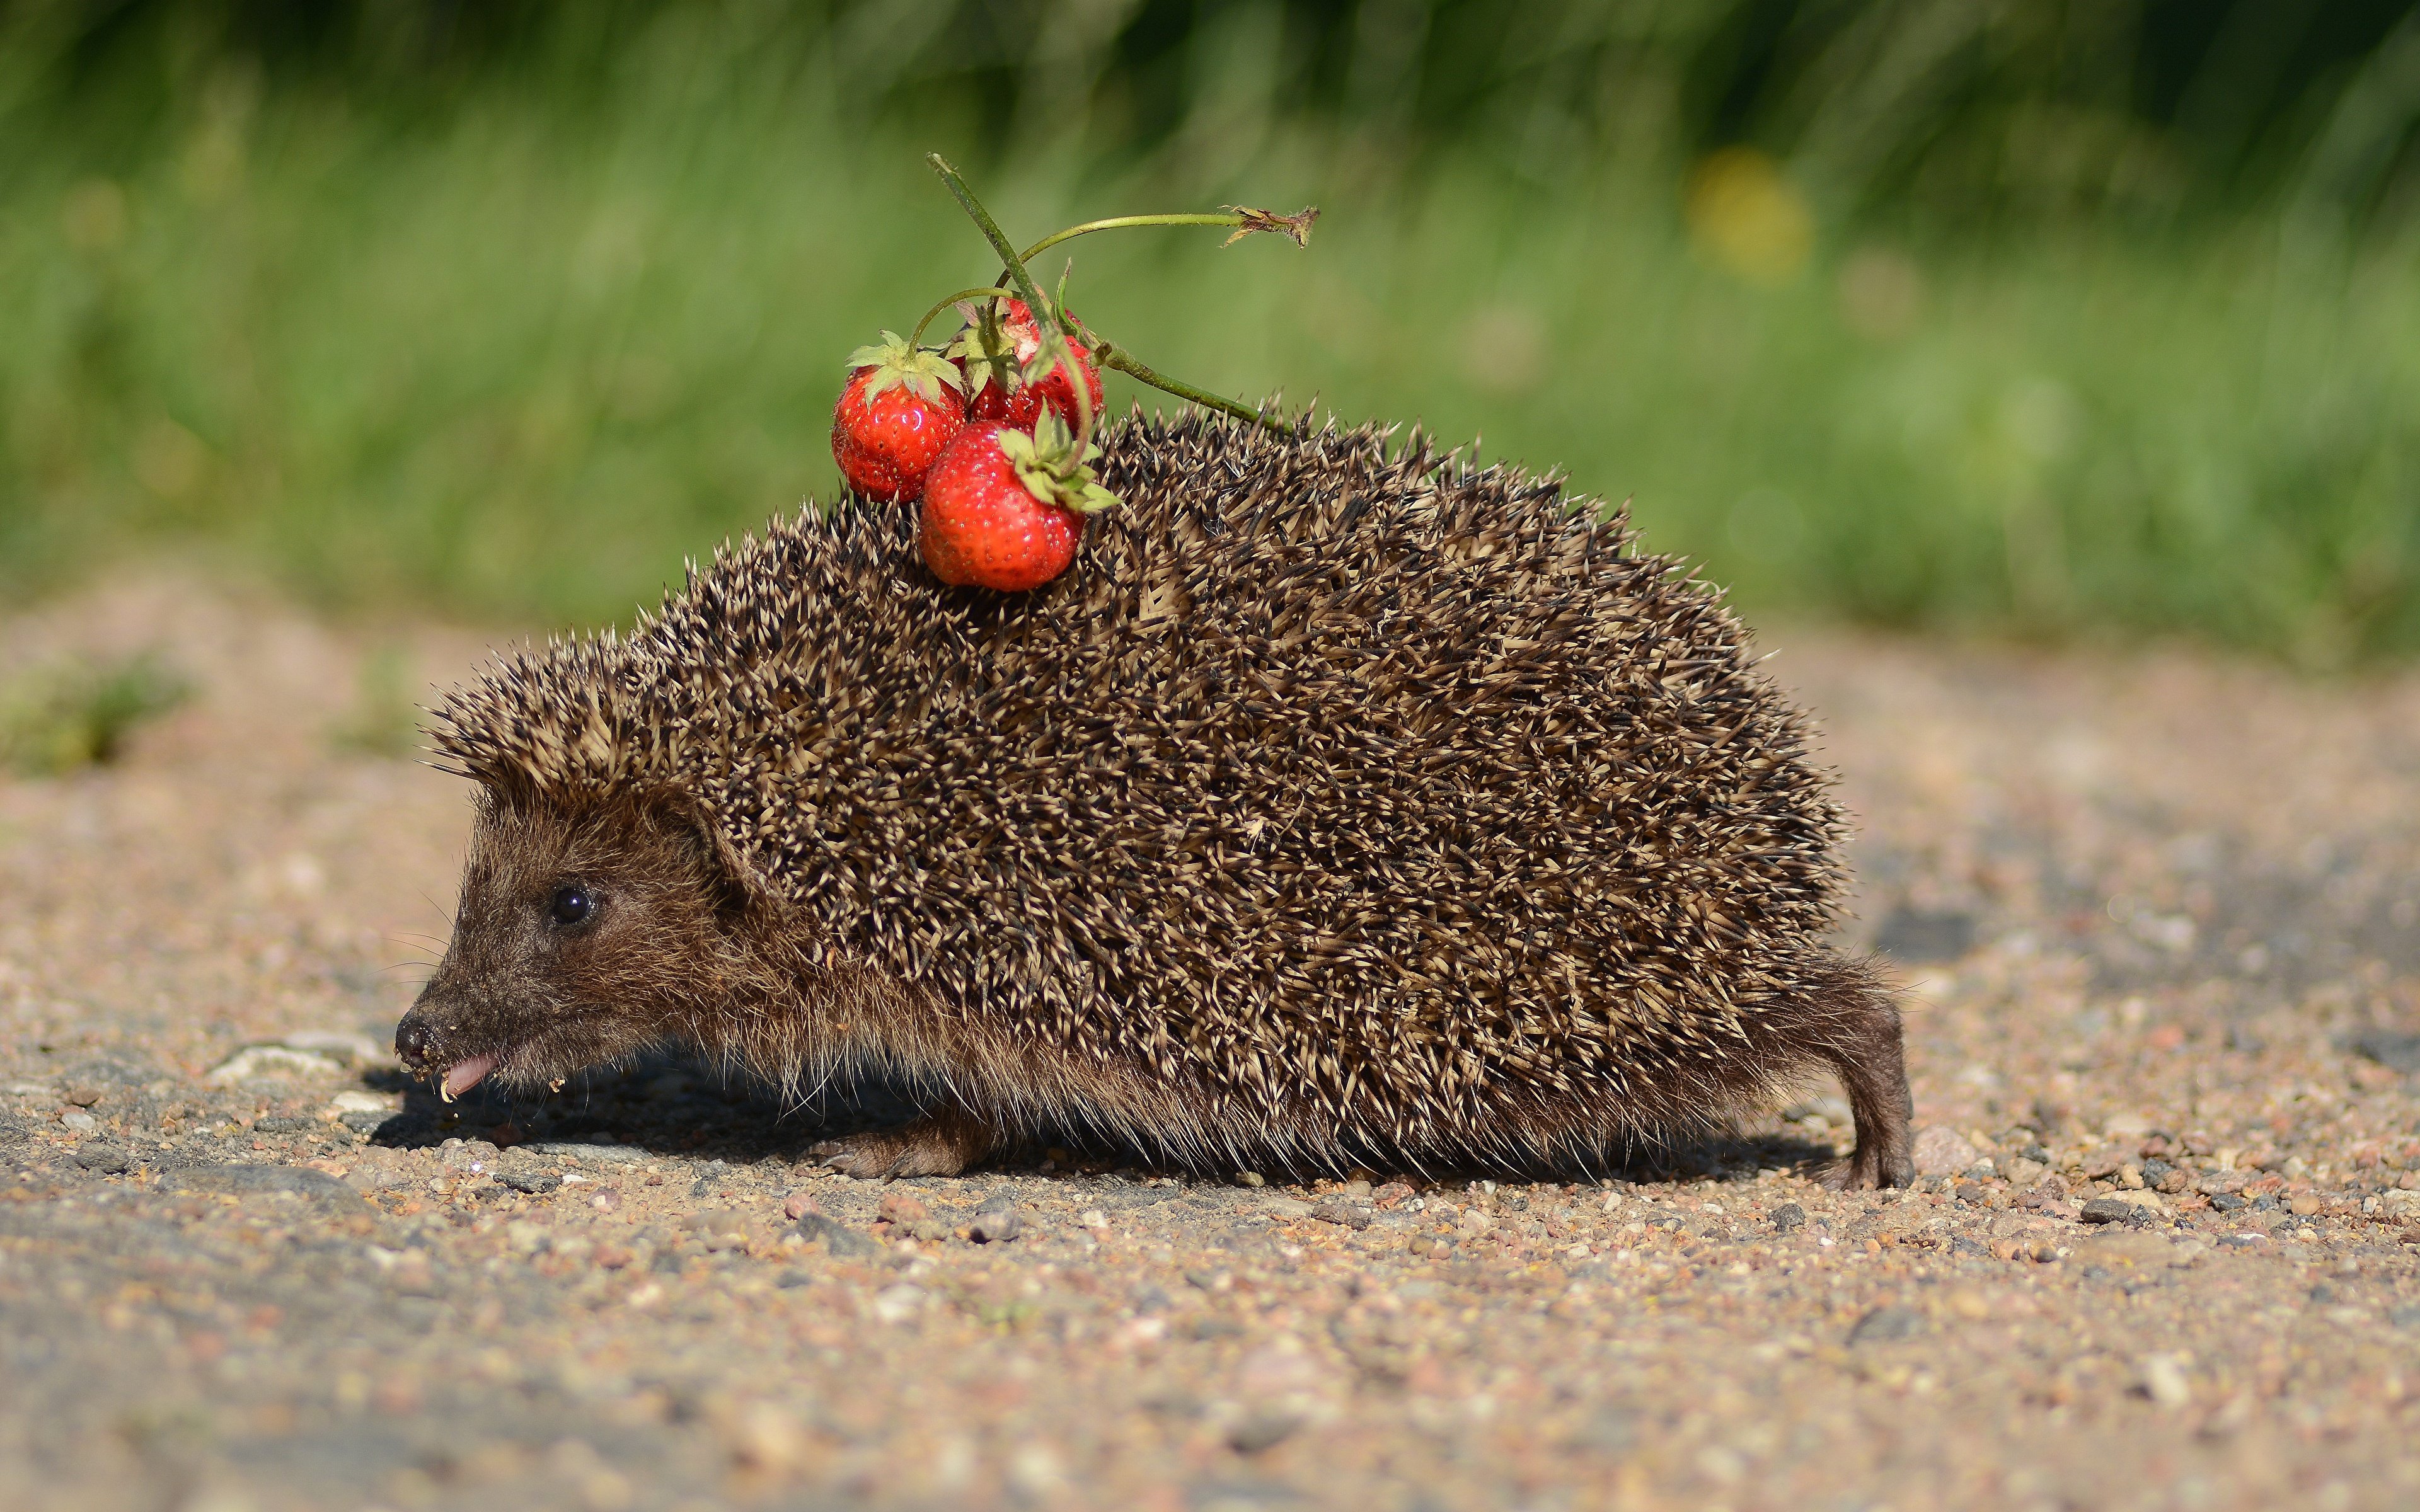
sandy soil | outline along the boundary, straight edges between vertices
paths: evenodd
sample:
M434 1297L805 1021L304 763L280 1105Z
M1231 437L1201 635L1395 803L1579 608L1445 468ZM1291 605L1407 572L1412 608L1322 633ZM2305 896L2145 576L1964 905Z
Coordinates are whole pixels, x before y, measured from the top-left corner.
M0 788L0 1504L17 1508L554 1507L1642 1508L2381 1507L2420 1504L2420 675L2319 686L2192 655L2060 656L1824 634L1776 636L1776 669L1818 708L1863 828L1858 935L1898 960L1917 1000L1909 1035L1927 1177L1914 1192L1833 1196L1807 1177L1846 1134L1827 1088L1766 1123L1600 1180L1248 1183L1047 1151L959 1180L855 1185L805 1161L821 1132L900 1116L881 1093L798 1112L669 1059L534 1103L440 1105L398 1077L380 1048L441 940L467 819L458 783L349 742L364 671L399 646L417 683L452 681L480 654L474 636L333 632L271 603L157 576L0 621L0 676L70 654L159 648L200 688L110 769Z

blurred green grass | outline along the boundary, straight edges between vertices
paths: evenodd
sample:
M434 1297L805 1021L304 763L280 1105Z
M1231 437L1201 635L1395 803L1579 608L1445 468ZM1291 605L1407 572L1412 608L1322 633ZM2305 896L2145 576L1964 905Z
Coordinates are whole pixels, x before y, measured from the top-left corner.
M1751 611L2034 636L2186 635L2331 667L2420 650L2420 264L2410 234L2341 235L2282 209L2145 226L2116 218L2032 218L1968 236L1956 224L1831 212L1821 181L1772 190L1810 216L1811 242L1761 263L1684 212L1685 167L1665 154L1550 150L1525 173L1471 141L1396 153L1387 133L1273 111L1261 92L1283 35L1232 26L1169 140L1123 159L1066 132L1031 132L1003 153L979 113L939 102L919 122L866 116L827 77L837 52L752 61L745 39L676 14L652 24L577 109L531 76L473 79L413 118L234 67L208 74L164 128L101 149L89 113L19 111L0 193L0 583L18 593L69 582L165 542L261 565L329 608L431 607L460 616L547 623L620 620L721 537L836 486L826 438L843 353L993 268L920 156L934 147L961 158L1015 237L1096 215L1242 202L1326 211L1308 253L1264 239L1221 252L1216 234L1150 233L1077 242L1073 301L1089 321L1167 372L1249 399L1275 388L1342 419L1410 422L1633 506L1653 547L1695 557Z
M111 660L75 659L17 675L0 685L0 767L30 776L55 776L116 760L133 729L178 707L193 691L187 680L152 654Z

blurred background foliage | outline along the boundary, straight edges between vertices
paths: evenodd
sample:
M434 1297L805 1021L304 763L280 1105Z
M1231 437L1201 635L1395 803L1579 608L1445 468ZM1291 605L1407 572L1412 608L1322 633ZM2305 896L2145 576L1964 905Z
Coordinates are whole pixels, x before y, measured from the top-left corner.
M2184 634L2331 667L2420 650L2420 14L2410 2L2252 0L830 0L826 1L0 0L0 593L55 587L165 544L269 569L326 605L550 622L619 619L717 539L836 483L825 438L843 353L992 268L920 155L955 158L1020 239L1094 215L1239 203L1326 211L1311 249L1161 231L1077 243L1073 302L1149 363L1219 391L1407 422L1634 505L1654 546L1698 557L1754 611L2050 637Z

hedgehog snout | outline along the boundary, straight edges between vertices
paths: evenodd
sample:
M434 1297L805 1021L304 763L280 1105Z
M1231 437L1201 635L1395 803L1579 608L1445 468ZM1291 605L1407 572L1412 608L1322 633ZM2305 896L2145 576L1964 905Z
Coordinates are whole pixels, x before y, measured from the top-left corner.
M465 993L451 973L442 968L437 977L426 984L397 1025L395 1041L397 1057L409 1070L423 1074L442 1070L469 1054L492 1047L489 1042L498 1038L489 1021L495 1016L476 993Z
M396 1053L405 1068L415 1074L427 1075L443 1070L461 1056L464 1047L455 1041L459 1029L459 1014L451 1011L455 1006L439 995L432 983L399 1021L395 1037Z
M398 1025L395 1041L397 1057L407 1067L416 1071L424 1069L435 1037L427 1023L416 1021L412 1013L409 1012Z

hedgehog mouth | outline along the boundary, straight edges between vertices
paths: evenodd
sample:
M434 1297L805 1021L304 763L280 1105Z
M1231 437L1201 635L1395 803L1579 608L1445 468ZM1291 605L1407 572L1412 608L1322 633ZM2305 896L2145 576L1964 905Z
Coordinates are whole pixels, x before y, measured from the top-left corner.
M444 1072L440 1087L441 1098L449 1103L472 1090L494 1070L500 1058L499 1055L490 1054L470 1057L458 1062Z
M528 1035L499 1043L490 1040L486 1050L470 1056L455 1051L451 1059L430 1066L441 1098L449 1103L484 1085L516 1091L542 1085L558 1091L566 1079L593 1057L581 1055L577 1039L566 1041L563 1026L551 1026Z

